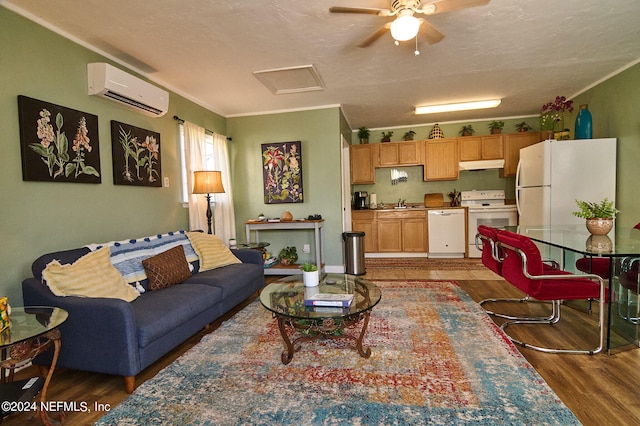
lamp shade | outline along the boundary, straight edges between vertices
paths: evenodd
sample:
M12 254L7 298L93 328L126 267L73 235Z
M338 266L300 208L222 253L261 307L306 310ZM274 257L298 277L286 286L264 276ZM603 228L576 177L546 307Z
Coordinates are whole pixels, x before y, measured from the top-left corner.
M223 185L220 171L194 171L194 178L193 189L192 193L197 194L224 193L225 191Z
M393 38L398 41L406 41L414 38L417 36L421 22L420 20L414 17L411 11L402 11L407 13L401 13L396 20L391 23L390 30Z

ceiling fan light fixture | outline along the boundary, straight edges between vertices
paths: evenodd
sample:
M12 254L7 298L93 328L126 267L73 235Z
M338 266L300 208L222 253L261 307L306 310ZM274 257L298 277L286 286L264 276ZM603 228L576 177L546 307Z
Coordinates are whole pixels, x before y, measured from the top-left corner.
M398 18L393 21L390 26L390 31L393 38L397 41L406 41L414 38L417 36L421 22L420 20L413 16L413 12L409 10L405 10L399 13Z
M415 108L415 115L424 114L429 114L443 112L447 112L462 111L478 109L494 108L501 104L501 99L493 99L489 100L475 101L467 102L435 105L421 106Z

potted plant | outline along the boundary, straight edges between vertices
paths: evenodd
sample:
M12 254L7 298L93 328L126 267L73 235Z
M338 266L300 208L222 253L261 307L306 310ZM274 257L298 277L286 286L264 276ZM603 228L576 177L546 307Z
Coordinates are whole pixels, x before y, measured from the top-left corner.
M290 265L294 264L298 260L298 256L296 247L284 247L280 252L278 256L278 259L281 265Z
M404 141L411 141L414 139L414 135L417 134L413 131L411 130L407 132L406 132L403 137Z
M393 131L388 131L390 132L382 132L382 135L381 142L390 142L391 140L391 136L393 135Z
M544 104L541 109L541 129L544 131L553 131L555 139L570 139L570 130L565 127L564 120L564 116L565 112L573 112L572 100L567 100L565 96L556 96L555 101Z
M361 144L368 144L369 142L370 130L367 128L363 126L358 129L358 135Z
M472 125L466 125L462 127L459 133L462 136L470 136L474 134L475 132Z
M532 127L527 124L527 123L523 121L524 122L518 123L515 126L515 127L518 132L526 132L532 130Z
M572 214L577 217L584 218L586 221L586 226L590 233L594 235L606 235L613 227L615 216L619 211L614 207L614 203L606 198L599 202L590 202L582 200L575 200L579 210L573 212Z
M314 287L319 285L319 272L318 267L314 264L307 262L299 266L303 273L303 280L305 287Z
M504 121L491 121L488 126L490 130L491 134L500 134L505 124Z

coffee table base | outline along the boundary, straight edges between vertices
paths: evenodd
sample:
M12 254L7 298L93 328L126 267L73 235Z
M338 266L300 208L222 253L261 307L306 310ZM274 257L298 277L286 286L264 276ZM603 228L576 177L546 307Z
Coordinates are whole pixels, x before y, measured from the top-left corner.
M355 341L355 348L361 357L365 358L369 358L371 354L371 348L363 348L363 339L369 323L370 311L366 311L361 313L339 318L328 318L320 320L306 319L297 319L282 315L274 314L277 318L279 330L286 347L281 354L282 363L286 365L292 361L295 352L299 351L301 347L299 343L317 340L321 338L336 339L347 339ZM344 334L344 330L355 326L361 322L363 322L361 331L357 337L349 334ZM287 332L287 326L293 330L294 335L298 331L301 335L292 341Z

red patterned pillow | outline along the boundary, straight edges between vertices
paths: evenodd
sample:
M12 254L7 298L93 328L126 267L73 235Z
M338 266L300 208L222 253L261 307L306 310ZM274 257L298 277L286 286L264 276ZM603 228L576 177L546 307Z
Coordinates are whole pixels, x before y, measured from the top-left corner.
M148 280L148 286L149 290L156 290L168 287L172 285L181 283L192 275L182 246L181 244L158 255L145 259L142 263L146 272Z

